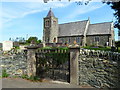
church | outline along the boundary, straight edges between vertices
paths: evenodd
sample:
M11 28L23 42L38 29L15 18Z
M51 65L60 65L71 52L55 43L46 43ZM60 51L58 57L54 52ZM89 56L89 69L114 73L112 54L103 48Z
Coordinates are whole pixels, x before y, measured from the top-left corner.
M61 43L65 44L66 43L70 45L74 43L75 41L78 45L83 46L105 46L107 42L109 46L113 46L115 42L114 35L114 29L113 22L104 22L100 23L90 24L90 19L81 21L71 22L60 24L58 24L58 18L56 17L55 16L51 9L50 9L47 15L44 19L43 22L44 22L43 29L43 41L46 43Z

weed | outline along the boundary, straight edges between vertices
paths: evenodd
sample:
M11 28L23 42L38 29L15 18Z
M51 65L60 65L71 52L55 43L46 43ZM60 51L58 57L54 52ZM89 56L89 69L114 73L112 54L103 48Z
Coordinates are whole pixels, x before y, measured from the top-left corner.
M4 68L2 71L2 77L8 77L9 75Z

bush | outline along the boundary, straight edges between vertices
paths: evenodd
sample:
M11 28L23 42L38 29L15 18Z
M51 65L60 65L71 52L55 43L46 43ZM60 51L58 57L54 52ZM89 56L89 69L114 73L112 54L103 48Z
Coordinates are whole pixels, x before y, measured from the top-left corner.
M116 41L115 44L117 47L120 47L120 41Z
M19 46L15 46L14 45L15 49L20 49L20 47Z
M3 69L2 72L2 77L8 77L9 75L9 73L8 75L5 69Z

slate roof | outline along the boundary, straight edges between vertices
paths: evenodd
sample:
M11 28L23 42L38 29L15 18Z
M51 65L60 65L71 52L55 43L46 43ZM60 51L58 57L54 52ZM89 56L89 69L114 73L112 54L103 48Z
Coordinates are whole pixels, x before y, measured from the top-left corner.
M52 11L50 7L49 13L48 11L47 17L52 17L50 16L55 17L53 12Z
M85 31L86 25L88 20L83 20L85 21L80 21L67 23L63 24L59 24L59 37L62 36L69 36L82 35L84 34L84 29Z
M103 34L112 34L110 33L111 31L111 23L113 22L107 22L103 23L91 24L89 25L87 35L95 35L100 34L98 35Z

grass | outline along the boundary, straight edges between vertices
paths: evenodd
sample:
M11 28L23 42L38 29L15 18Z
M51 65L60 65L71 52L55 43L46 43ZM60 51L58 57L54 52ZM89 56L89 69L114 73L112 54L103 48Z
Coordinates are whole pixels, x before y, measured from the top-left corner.
M85 46L87 47L82 47L82 48L94 50L102 50L107 51L111 51L111 47L95 47Z
M41 49L55 49L64 50L68 50L68 47L44 47L42 48L38 48Z
M84 47L81 47L85 49L96 50L100 50L107 51L111 51L111 47L93 47L88 46ZM118 51L120 54L120 47L118 47Z
M36 76L32 76L28 77L27 75L22 75L21 78L26 79L32 81L41 81L39 80L41 79Z

